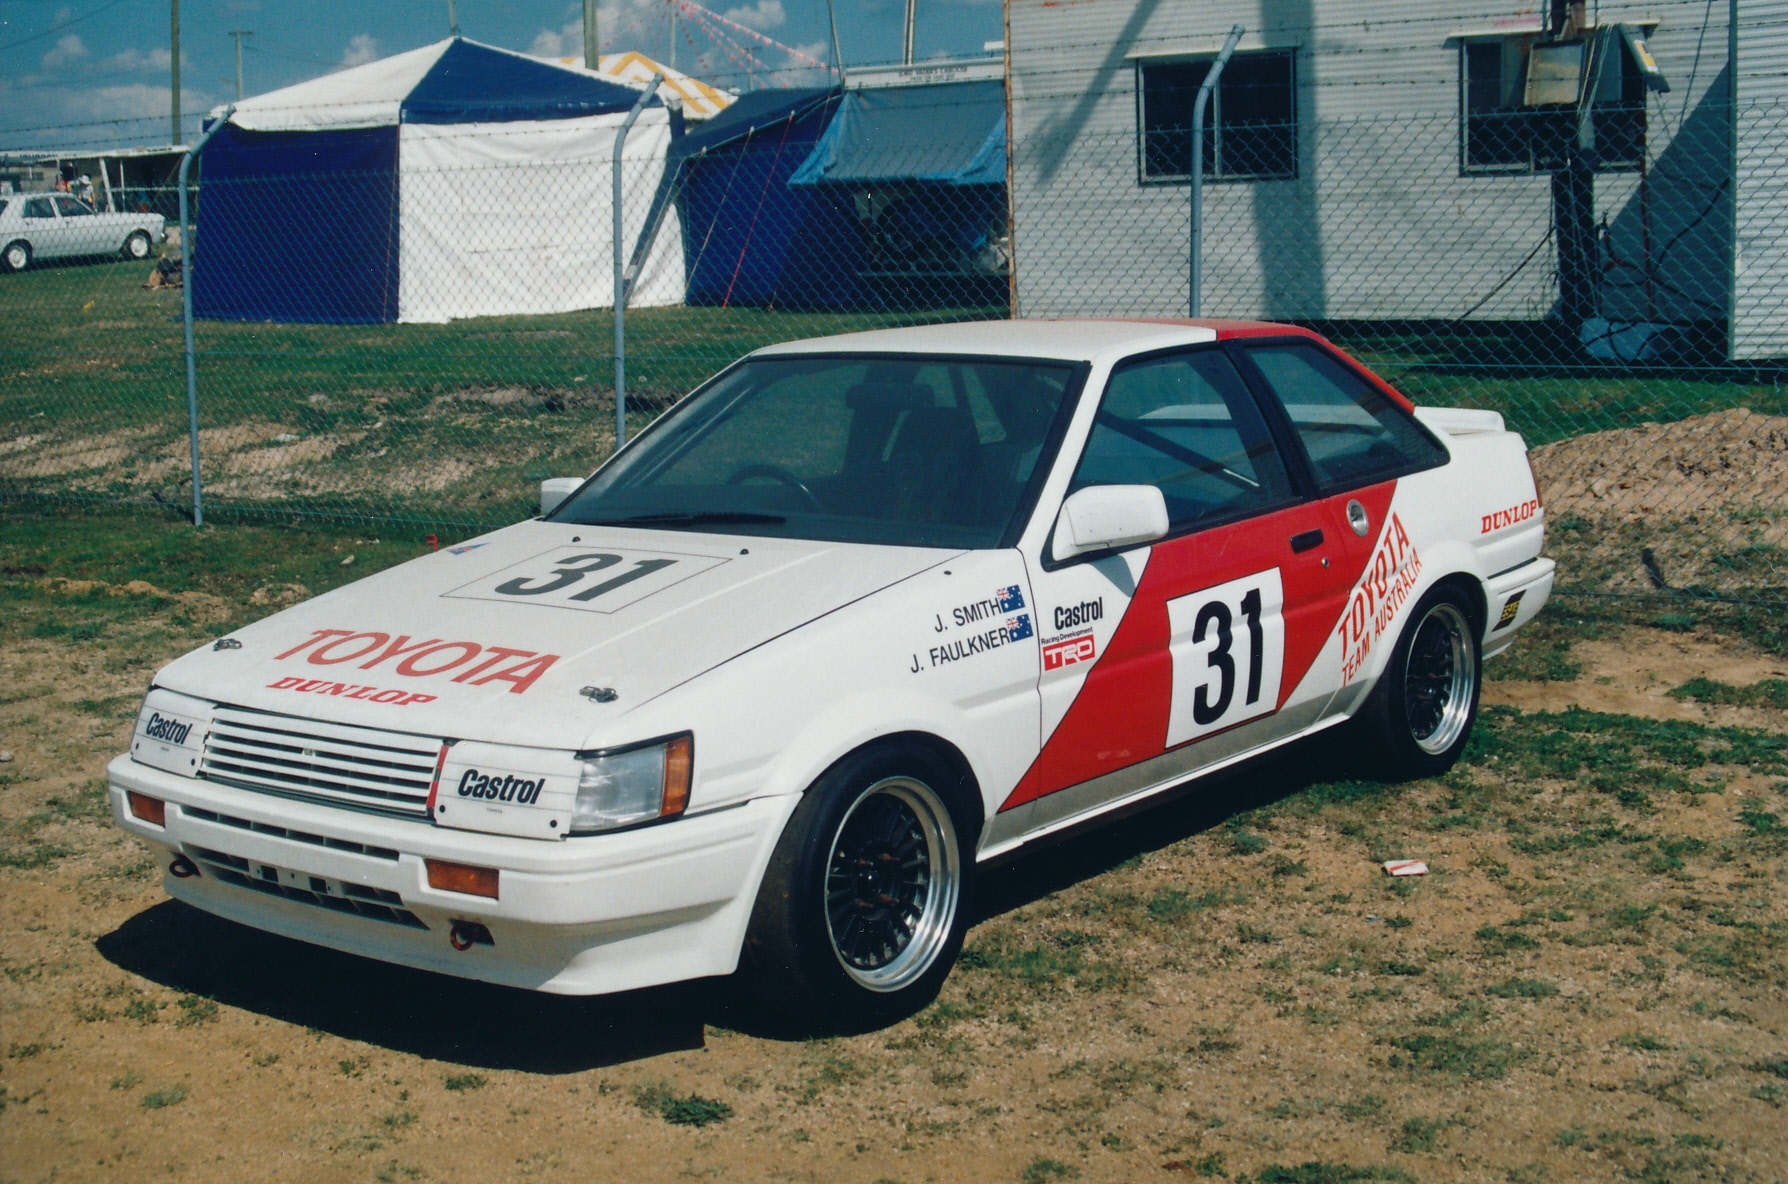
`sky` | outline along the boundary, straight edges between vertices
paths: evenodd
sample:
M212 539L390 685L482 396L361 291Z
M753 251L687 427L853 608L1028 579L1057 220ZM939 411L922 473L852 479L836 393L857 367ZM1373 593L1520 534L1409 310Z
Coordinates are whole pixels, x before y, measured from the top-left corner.
M98 149L170 143L171 0L0 0L0 151L34 148ZM253 32L242 40L243 94L254 95L432 43L449 35L449 0L394 0L357 4L337 0L185 0L180 4L182 136L192 138L203 113L236 97L234 29ZM831 61L826 0L705 0L706 9L722 18L679 19L675 66L708 81L736 90L823 83L826 74L809 63ZM545 56L582 54L582 7L574 0L452 0L462 36L488 44ZM1001 0L918 0L914 57L977 56L1003 33ZM900 60L906 0L834 0L842 58L847 67ZM604 0L597 10L603 53L632 49L669 62L671 0ZM732 43L705 34L704 27L722 30ZM797 52L758 42L752 32Z

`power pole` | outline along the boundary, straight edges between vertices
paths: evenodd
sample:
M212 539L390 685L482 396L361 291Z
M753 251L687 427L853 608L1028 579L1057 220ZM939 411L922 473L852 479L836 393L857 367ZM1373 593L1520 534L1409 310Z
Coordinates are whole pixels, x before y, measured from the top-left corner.
M586 68L593 71L600 69L600 57L597 0L583 0L583 54Z
M235 30L228 33L235 39L236 95L236 102L241 103L243 96L242 37L253 35L253 31Z
M170 0L171 4L171 144L179 144L182 138L181 97L181 81L180 66L181 52L179 0Z

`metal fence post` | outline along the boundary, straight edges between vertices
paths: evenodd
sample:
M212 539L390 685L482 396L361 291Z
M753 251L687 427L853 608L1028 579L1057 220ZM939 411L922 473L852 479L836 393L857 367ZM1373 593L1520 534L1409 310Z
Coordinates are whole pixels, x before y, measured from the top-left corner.
M616 451L624 445L626 436L625 413L625 307L627 296L627 278L623 261L624 239L623 212L623 151L629 131L646 106L656 95L665 75L655 73L651 81L627 116L617 133L613 156L613 247L614 361L614 394L616 406Z
M1202 141L1205 115L1210 95L1217 85L1220 75L1244 32L1244 26L1235 24L1223 47L1212 64L1196 95L1193 112L1189 169L1190 173L1190 239L1189 262L1189 317L1201 316L1202 190L1203 173L1202 158Z
M218 119L211 124L182 158L178 172L178 198L181 239L183 319L193 505L193 525L203 526L200 469L192 292L193 254L189 212L188 180L191 163L214 133L229 121L236 107L232 103Z

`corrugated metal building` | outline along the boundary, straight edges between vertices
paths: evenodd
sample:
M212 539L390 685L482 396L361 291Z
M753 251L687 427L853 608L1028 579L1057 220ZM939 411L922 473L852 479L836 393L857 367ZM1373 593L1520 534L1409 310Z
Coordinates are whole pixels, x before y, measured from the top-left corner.
M1788 0L1748 0L1734 5L1731 56L1735 65L1733 285L1731 320L1732 355L1737 359L1788 355Z
M1016 310L1021 316L1081 313L1183 316L1186 309L1191 97L1234 23L1246 31L1214 94L1204 141L1204 314L1297 319L1538 319L1566 308L1618 322L1730 323L1735 357L1788 353L1780 216L1788 189L1780 60L1785 2L1712 4L1710 0L1530 5L1491 10L1459 0L1418 7L1375 0L1011 0L1008 5ZM1729 57L1746 62L1773 43L1778 65L1742 72L1736 120ZM1750 290L1752 272L1775 268L1765 290ZM1742 263L1734 285L1735 235Z

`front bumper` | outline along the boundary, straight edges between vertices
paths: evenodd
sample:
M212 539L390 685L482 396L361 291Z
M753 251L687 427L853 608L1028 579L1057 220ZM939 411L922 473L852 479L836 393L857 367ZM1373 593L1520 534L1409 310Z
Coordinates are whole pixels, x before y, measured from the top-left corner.
M547 841L474 833L279 798L156 770L123 755L108 765L109 794L116 823L149 845L164 873L164 889L178 900L252 927L371 958L478 980L562 994L600 994L733 971L763 870L798 796L772 797L631 831ZM500 869L499 898L493 899L430 888L423 860L430 858ZM167 802L165 826L132 815L125 794L135 791ZM460 952L448 935L460 920L484 926L491 938ZM200 874L183 878L168 871L178 855L192 862Z

